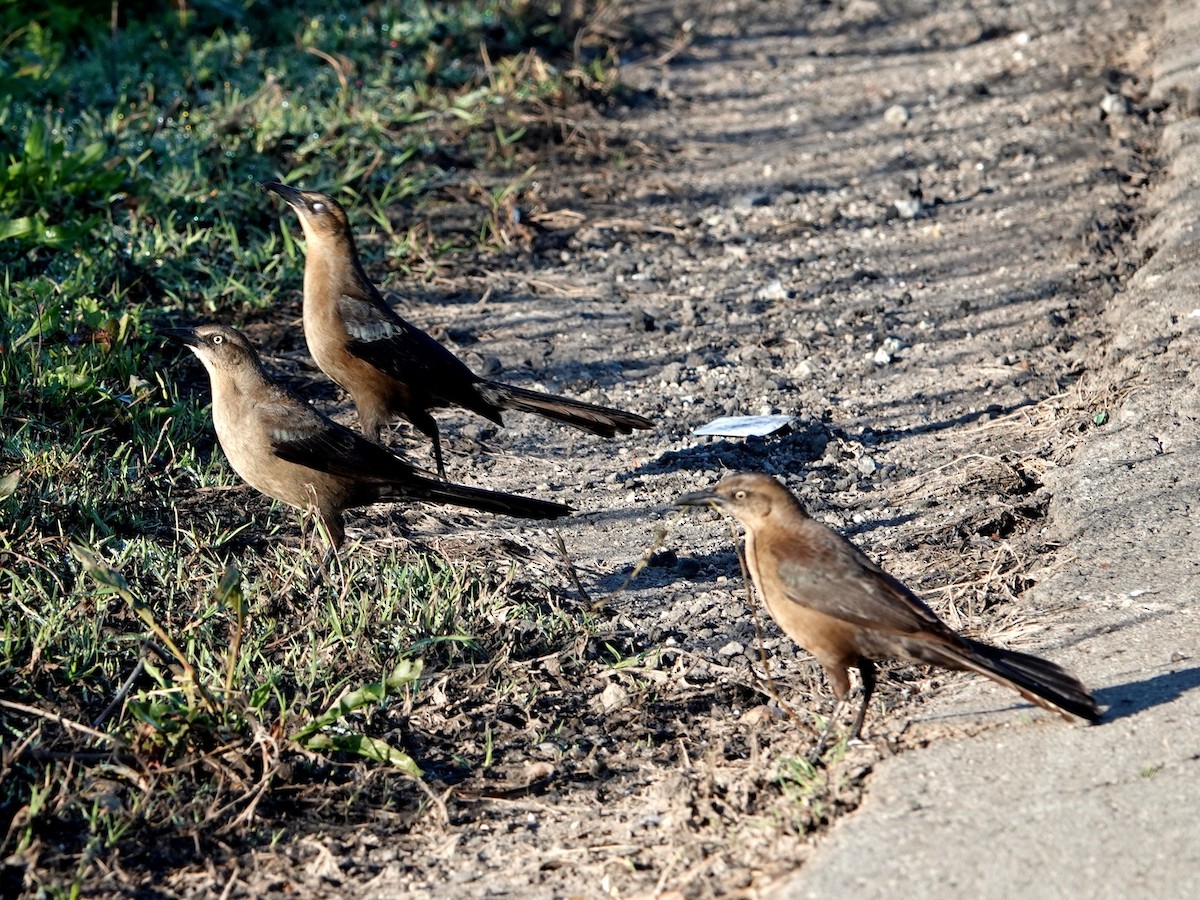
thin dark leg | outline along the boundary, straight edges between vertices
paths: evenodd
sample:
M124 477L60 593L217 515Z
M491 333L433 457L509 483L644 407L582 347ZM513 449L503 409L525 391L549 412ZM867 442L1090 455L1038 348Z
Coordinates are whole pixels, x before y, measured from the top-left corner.
M447 476L444 468L441 443L439 433L435 430L433 437L433 446L435 459L436 469L440 480L447 481Z
M305 589L306 594L313 595L323 582L332 582L330 570L330 563L334 561L337 554L336 546L330 545L326 549L322 556L317 569L310 576Z
M835 706L834 712L829 719L814 745L810 750L807 756L807 761L814 766L819 764L827 747L832 730L838 718L838 714L841 708L842 701L839 700Z
M876 683L875 668L872 661L865 659L860 659L858 665L862 682L862 700L851 730L850 739L857 739L860 735L869 701L873 693Z
M433 451L436 469L439 479L443 481L447 480L444 465L439 431L436 421L427 411L419 414L410 414L410 420L415 427L431 439L433 446Z

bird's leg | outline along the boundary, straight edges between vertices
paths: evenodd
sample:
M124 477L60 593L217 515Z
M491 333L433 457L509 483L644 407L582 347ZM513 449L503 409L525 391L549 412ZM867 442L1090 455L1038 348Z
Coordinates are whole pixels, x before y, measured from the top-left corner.
M842 702L840 699L835 706L834 714L827 721L820 733L816 742L810 750L807 756L807 761L814 766L819 764L828 746L828 739L838 718L838 713L841 708Z
M876 683L874 662L866 659L859 659L858 666L862 683L861 691L862 695L861 703L853 724L850 735L851 740L859 738L870 698L873 693Z
M344 522L341 515L324 512L317 509L317 521L313 530L318 539L323 539L326 544L326 549L322 555L316 571L311 576L306 586L306 593L312 594L323 581L332 581L329 567L331 562L336 561L336 554L345 537Z
M845 675L845 669L826 669L834 686L835 693L838 697L838 705L814 746L809 752L808 761L814 765L818 763L828 746L828 739L838 718L842 703L848 695L848 680ZM856 664L862 680L861 692L862 698L847 740L855 740L859 738L868 705L876 684L875 669L873 662L866 659L859 659Z
M433 451L437 474L440 480L446 481L447 477L445 472L439 430L435 419L427 412L409 413L409 419L415 428L431 439L433 446Z
M437 474L440 480L444 481L448 480L446 474L443 461L442 450L439 432L435 425L432 436L434 456Z
M331 545L326 548L316 568L311 574L305 588L305 594L313 595L323 582L332 582L329 566L336 556L336 549Z

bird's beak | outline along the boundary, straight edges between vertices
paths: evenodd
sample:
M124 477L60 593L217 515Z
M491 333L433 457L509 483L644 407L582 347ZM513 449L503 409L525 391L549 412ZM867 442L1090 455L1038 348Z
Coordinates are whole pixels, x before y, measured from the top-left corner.
M156 333L163 337L186 345L190 347L195 347L199 346L201 342L194 328L186 327L184 328L170 328L158 329Z
M725 501L723 497L710 490L700 490L687 493L677 498L673 503L678 506L708 506L712 505L719 506L723 505Z
M277 194L291 206L296 209L300 209L304 207L304 203L301 191L279 182L264 182L260 184L262 188Z

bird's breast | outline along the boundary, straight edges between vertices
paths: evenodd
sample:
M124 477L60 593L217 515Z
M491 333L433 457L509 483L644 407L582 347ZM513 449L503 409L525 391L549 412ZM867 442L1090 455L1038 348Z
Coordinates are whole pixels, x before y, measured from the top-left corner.
M850 665L857 656L859 639L863 630L857 626L815 608L817 603L803 596L799 596L779 571L776 554L769 552L760 553L752 531L748 529L746 541L746 562L751 577L772 618L786 635L826 666Z
M346 479L282 459L271 450L275 443L288 437L286 429L272 428L264 424L263 418L255 413L252 403L240 397L236 403L226 404L220 413L214 405L214 424L221 447L235 472L250 485L265 495L294 507L302 508L315 504L320 508L336 505L348 490ZM307 432L298 432L294 435L302 438Z

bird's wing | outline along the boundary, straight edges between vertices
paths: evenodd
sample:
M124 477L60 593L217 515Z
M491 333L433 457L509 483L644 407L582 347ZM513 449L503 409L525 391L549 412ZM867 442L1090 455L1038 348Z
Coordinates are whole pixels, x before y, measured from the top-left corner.
M877 630L908 633L946 630L944 624L916 595L845 540L820 524L809 520L803 534L783 541L756 542L757 552L767 557L760 560L760 569L775 567L788 600L840 619Z
M322 472L365 480L396 481L419 475L429 477L434 475L393 455L384 448L347 429L296 398L279 397L258 407L273 453L281 459Z
M430 398L429 406L462 406L500 423L500 407L479 390L481 379L450 351L424 332L396 314L380 299L369 299L343 294L338 303L338 310L350 338L347 344L348 351L404 385L413 396Z
M439 395L446 382L463 381L472 384L479 380L456 356L427 334L395 313L381 300L353 296L343 293L338 300L338 312L349 338L348 347L349 351L399 381L414 384L423 390Z

